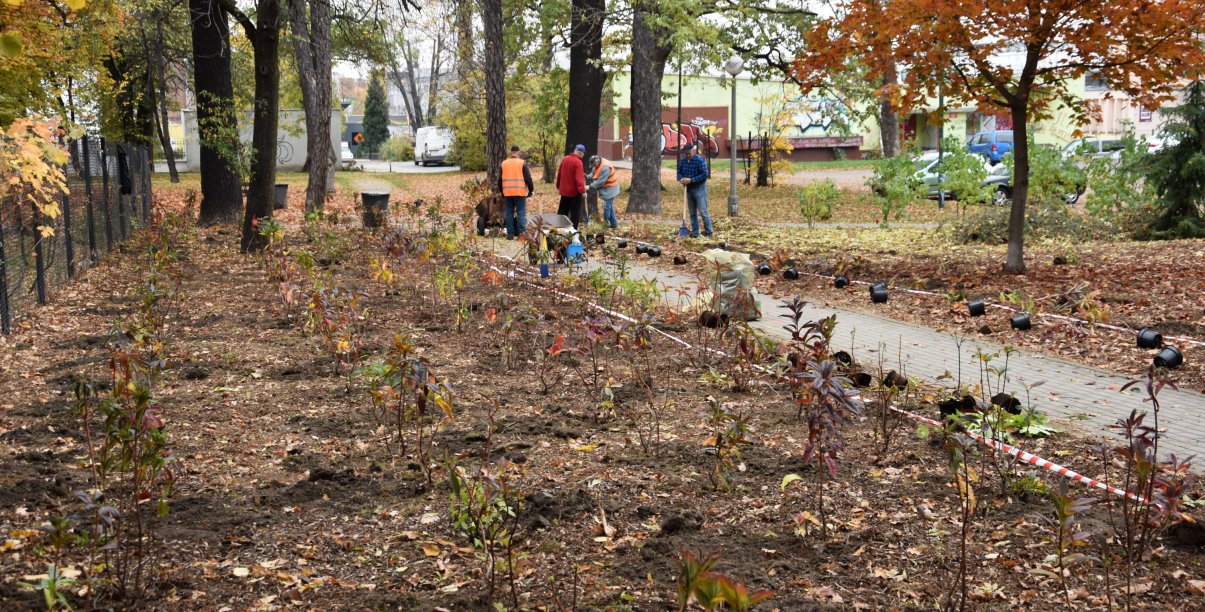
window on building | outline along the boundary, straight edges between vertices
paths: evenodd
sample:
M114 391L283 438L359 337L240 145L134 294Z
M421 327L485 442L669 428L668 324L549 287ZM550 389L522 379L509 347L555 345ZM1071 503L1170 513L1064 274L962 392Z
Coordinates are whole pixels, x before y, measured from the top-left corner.
M1090 71L1085 76L1085 90L1092 91L1100 91L1109 89L1108 82L1099 71Z

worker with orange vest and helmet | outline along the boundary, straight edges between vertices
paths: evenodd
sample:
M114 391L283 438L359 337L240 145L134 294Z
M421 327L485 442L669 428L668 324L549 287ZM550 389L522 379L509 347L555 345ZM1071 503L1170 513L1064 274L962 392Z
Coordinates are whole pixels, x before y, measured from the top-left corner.
M604 221L613 229L618 228L618 221L614 209L613 201L620 191L618 178L615 167L610 160L595 155L590 158L590 164L593 172L588 189L595 190L604 203Z
M510 157L502 162L499 183L499 189L504 199L504 211L503 216L508 240L513 240L526 229L526 198L535 190L529 169L521 155L521 149L517 146L512 146Z

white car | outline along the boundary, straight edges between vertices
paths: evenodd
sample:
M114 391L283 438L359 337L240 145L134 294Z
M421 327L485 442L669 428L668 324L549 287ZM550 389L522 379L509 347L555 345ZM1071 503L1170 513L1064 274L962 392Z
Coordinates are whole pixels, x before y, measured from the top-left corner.
M347 142L341 142L340 155L341 161L354 161L354 156Z

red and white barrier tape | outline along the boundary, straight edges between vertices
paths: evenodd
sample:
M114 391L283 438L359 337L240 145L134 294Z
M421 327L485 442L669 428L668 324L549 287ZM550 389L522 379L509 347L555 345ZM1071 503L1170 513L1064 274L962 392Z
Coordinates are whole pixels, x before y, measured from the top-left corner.
M1049 313L1027 313L1023 310L985 300L985 306L988 306L1020 314L1029 314L1033 317L1038 317L1061 320L1079 325L1089 325L1112 331L1137 335L1138 331L1127 327L1098 322L1088 321L1074 317ZM1163 336L1167 340L1204 347L1205 341L1183 336ZM932 297L944 297L936 292L898 287L895 289L916 295L922 295ZM834 276L805 271L799 273L819 278L834 280ZM859 280L849 279L850 284L871 285L875 283ZM701 257L700 254L690 251L685 252L691 255Z
M1112 486L1104 482L1084 476L1070 469L1008 444L989 438L977 433L967 432L967 434L982 444L994 449L1000 450L1027 463L1088 486L1100 489L1118 496L1123 496L1140 503L1150 503L1159 507L1158 502L1149 502L1143 497ZM525 285L575 301L584 303L588 306L602 313L630 322L635 322L634 318L601 306L592 302L545 285L519 278L500 269L487 262L482 262L492 270ZM944 427L941 423L935 420L891 405L891 410L920 422L939 427ZM697 348L688 342L652 326L652 331L688 349ZM763 366L757 365L758 369L780 379L785 378ZM708 352L727 357L727 353L718 349L708 348ZM517 271L527 275L532 273L519 267Z

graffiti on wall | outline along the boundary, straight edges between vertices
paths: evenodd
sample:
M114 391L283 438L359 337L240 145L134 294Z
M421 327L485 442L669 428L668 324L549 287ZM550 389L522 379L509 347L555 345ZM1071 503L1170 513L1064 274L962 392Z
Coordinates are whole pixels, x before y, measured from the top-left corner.
M674 124L662 123L662 154L676 154L688 145L696 145L699 149L699 153L711 157L719 155L719 144L714 135L721 131L716 121L700 117L696 117L676 130Z
M845 106L835 99L815 98L800 96L786 103L786 111L790 115L791 120L802 136L822 136L835 135L839 132L843 132L849 127L849 117Z

